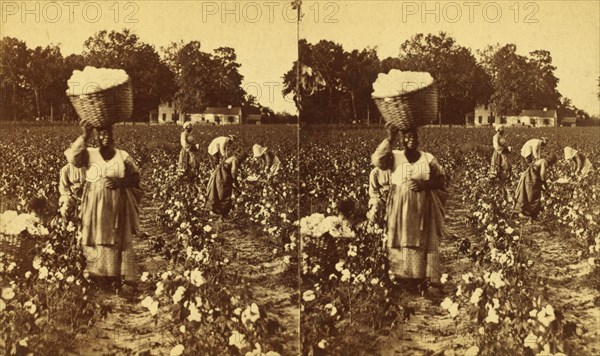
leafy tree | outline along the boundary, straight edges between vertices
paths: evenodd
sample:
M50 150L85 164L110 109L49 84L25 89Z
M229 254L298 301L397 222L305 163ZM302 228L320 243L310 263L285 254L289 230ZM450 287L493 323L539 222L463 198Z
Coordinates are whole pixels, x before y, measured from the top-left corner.
M29 53L26 43L15 38L9 37L3 37L0 41L0 90L2 93L1 103L2 109L2 119L10 117L16 121L18 113L23 118L26 111L26 106L23 106L23 98L26 94L26 76Z
M323 40L313 46L305 40L299 40L301 70L299 79L296 70L298 63L293 63L293 68L284 74L284 84L283 95L293 94L295 99L301 110L301 119L307 122L324 122L333 123L347 120L349 113L344 107L340 112L340 101L349 100L343 78L345 74L344 69L347 54L340 45L331 41ZM318 90L314 90L313 85L319 85ZM321 86L323 82L326 83L323 90ZM319 80L315 80L317 72ZM298 79L304 82L298 84Z
M361 51L355 50L349 53L344 68L344 72L343 81L346 92L350 95L353 121L356 121L363 117L370 119L371 113L377 111L373 104L370 96L372 92L372 83L376 80L380 70L381 64L377 56L377 48L368 48Z
M496 52L491 53L491 57L487 61L490 65L489 69L493 74L493 84L494 92L491 97L491 105L494 111L500 115L517 114L523 109L529 97L527 89L530 85L528 77L529 66L526 57L517 54L515 44L509 44L499 48Z
M275 114L273 110L267 107L263 107L262 109L261 107L261 122L266 124L270 124L275 123Z
M176 69L177 76L176 79L178 89L175 95L175 99L178 106L182 112L199 112L209 105L207 95L207 88L211 83L210 74L210 56L200 50L202 44L198 41L192 41L180 47L176 44L172 44L172 50L176 50L176 52L173 63L171 67Z
M381 61L380 67L382 73L389 73L389 71L393 69L397 69L400 70L402 65L401 62L400 58L396 57L388 57Z
M30 50L27 70L25 73L26 86L33 91L35 99L37 117L43 117L42 112L40 108L42 100L47 101L50 109L50 114L53 120L54 108L58 102L66 98L64 93L67 89L67 78L64 69L64 60L58 46L46 46L45 48L37 47L33 50Z
M557 89L559 79L553 74L556 67L552 65L552 58L549 51L541 50L537 50L530 53L529 63L531 67L529 75L531 86L528 93L528 102L532 108L540 109L545 108L554 108L558 105L561 96Z
M557 114L560 118L576 116L576 114L577 108L575 107L570 99L566 97L562 97L559 102L559 104L557 107Z
M530 57L526 57L516 53L517 48L513 43L502 46L498 45L490 46L481 52L482 58L481 63L492 79L494 92L490 99L493 109L501 115L516 114L525 109L557 108L560 104L560 94L557 89L558 79L553 73L556 68L552 64L552 58L549 51L537 50L530 53Z
M237 56L234 49L229 47L221 47L214 50L213 61L212 65L214 69L212 72L214 83L211 87L213 96L208 98L212 106L225 106L229 105L238 106L242 105L245 97L245 92L242 87L243 76L239 72L240 65L237 61Z
M247 116L250 115L255 115L262 114L262 111L263 107L262 106L258 101L256 97L250 94L246 94L242 106L242 112L244 116L244 120L246 120Z
M164 58L168 66L174 74L178 89L175 93L174 97L177 105L182 112L201 112L208 106L243 106L247 95L241 86L243 77L239 72L240 65L237 61L237 57L234 49L227 47L217 48L213 54L202 52L200 41L192 41L186 44L182 42L177 43L173 42L167 47L163 49Z

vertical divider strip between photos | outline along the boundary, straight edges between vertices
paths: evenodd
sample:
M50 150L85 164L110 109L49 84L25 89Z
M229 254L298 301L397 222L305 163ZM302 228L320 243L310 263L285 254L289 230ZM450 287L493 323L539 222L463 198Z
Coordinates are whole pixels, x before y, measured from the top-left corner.
M294 1L297 7L296 30L296 44L297 50L296 73L296 99L295 101L298 119L296 128L297 128L297 185L297 223L296 231L298 238L298 247L297 251L298 255L297 274L298 278L297 282L298 294L297 300L298 320L298 346L299 354L302 355L302 322L302 312L301 308L302 296L301 290L302 280L301 268L302 260L303 241L300 230L301 210L301 202L300 198L301 186L301 167L302 165L300 153L301 127L301 106L299 105L300 95L299 91L300 87L300 35L301 9L302 1Z

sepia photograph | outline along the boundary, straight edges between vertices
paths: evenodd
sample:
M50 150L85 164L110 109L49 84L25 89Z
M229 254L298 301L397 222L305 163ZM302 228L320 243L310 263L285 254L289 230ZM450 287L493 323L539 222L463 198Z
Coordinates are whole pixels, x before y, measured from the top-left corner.
M299 41L300 79L300 203L302 247L301 270L301 334L303 354L368 355L594 355L600 352L599 218L600 206L597 171L600 137L600 35L598 2L522 1L443 2L439 1L339 1L323 8L305 0Z
M575 1L233 0L156 0L22 1L0 0L0 353L7 355L308 355L600 355L600 44L600 2Z
M13 355L300 355L298 279L297 188L297 111L293 97L283 94L285 73L297 57L297 11L291 3L191 1L88 1L82 2L2 1L0 58L2 138L1 143L1 245L0 354Z

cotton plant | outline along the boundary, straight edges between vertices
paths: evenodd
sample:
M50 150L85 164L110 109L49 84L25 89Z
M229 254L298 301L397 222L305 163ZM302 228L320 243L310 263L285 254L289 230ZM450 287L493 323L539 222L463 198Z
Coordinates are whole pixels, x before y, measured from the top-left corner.
M561 313L556 313L553 307L546 303L533 286L527 285L529 270L534 264L521 247L520 228L510 221L510 217L505 214L503 197L493 189L488 189L486 183L482 183L467 188L466 196L474 198L472 221L474 226L482 235L483 252L475 256L483 269L457 276L456 290L455 294L444 299L440 306L454 318L465 318L477 324L479 342L477 346L483 352L501 352L497 345L501 345L502 352L522 352L526 347L537 352L546 344L553 350L563 347L561 339L562 331L565 322ZM504 342L499 344L498 340L504 340L513 329L514 325L525 325L516 335L521 342ZM522 340L531 339L532 335L536 335L535 341L525 345Z

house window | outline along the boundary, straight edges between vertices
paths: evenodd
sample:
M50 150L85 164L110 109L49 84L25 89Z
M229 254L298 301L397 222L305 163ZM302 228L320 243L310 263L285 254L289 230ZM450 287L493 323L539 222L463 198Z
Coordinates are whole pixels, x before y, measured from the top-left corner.
M167 105L169 108L172 106L171 102L168 102Z
M232 123L235 121L235 117L233 116L229 116L228 119L229 122Z
M550 126L550 120L548 119L544 119L544 124L548 126L549 124Z
M483 117L481 116L478 117L479 121L479 124L482 124L483 122Z
M164 113L162 115L162 121L166 121L167 119L167 115L168 114Z

